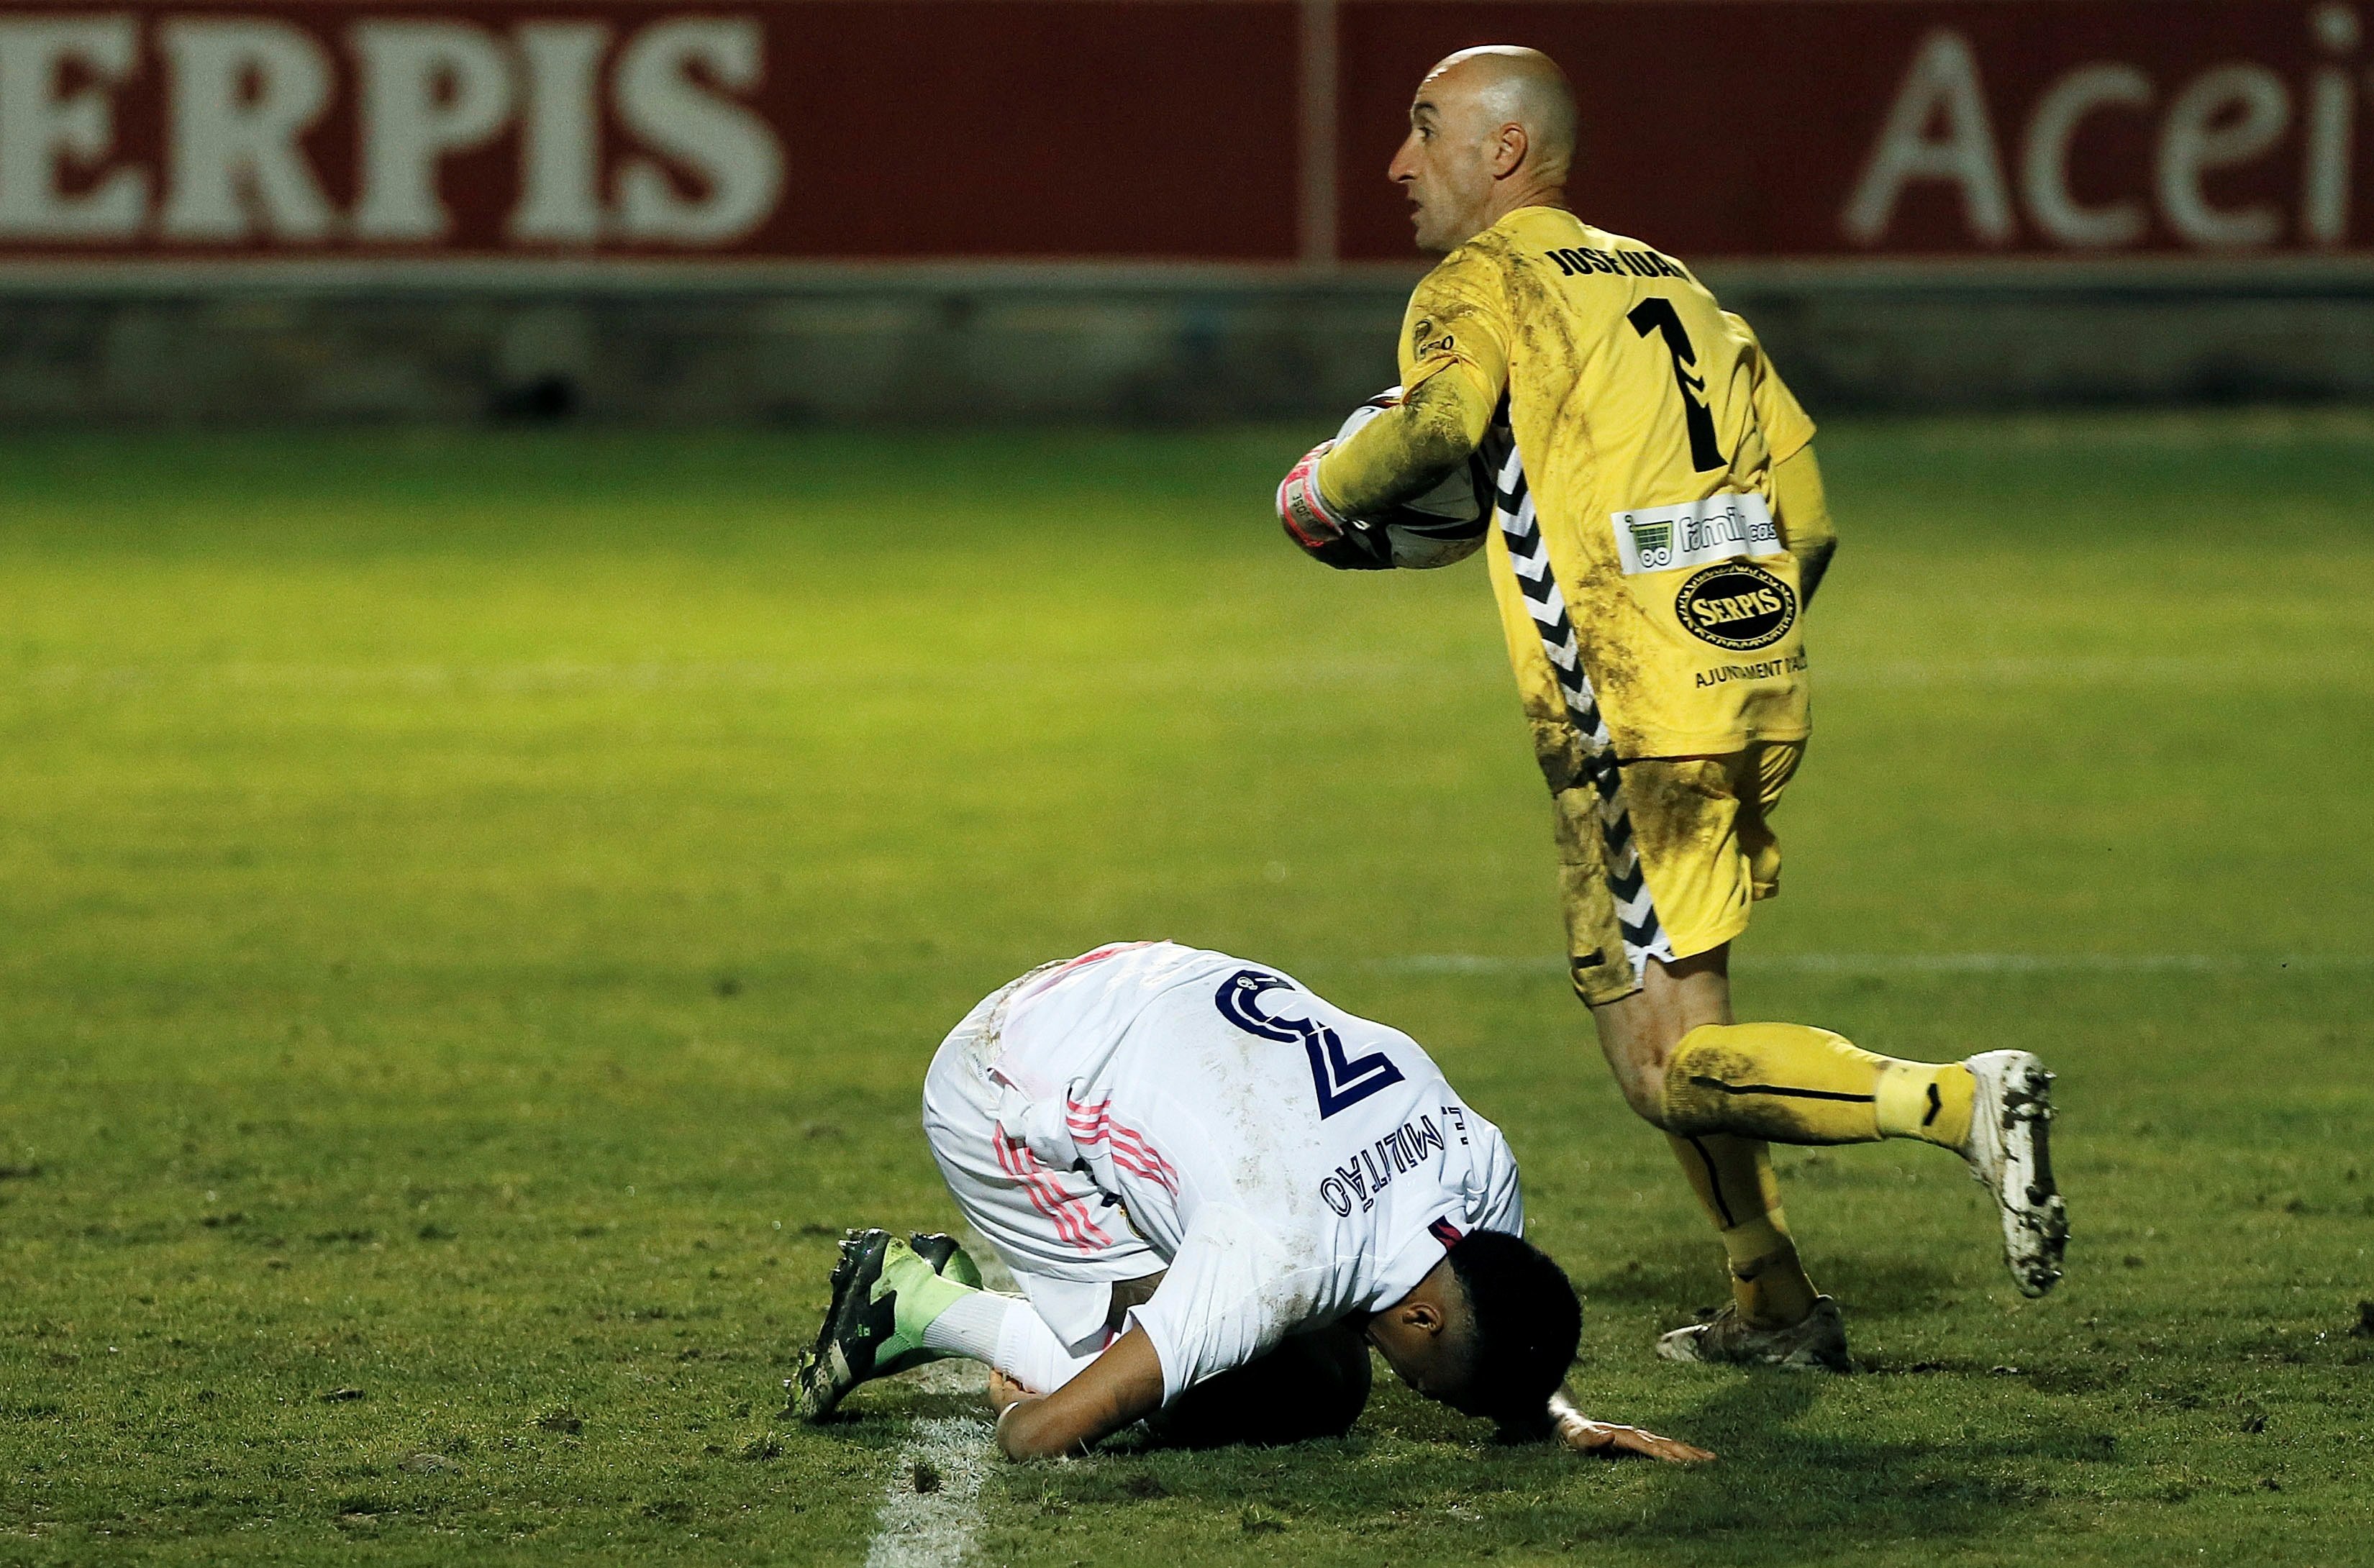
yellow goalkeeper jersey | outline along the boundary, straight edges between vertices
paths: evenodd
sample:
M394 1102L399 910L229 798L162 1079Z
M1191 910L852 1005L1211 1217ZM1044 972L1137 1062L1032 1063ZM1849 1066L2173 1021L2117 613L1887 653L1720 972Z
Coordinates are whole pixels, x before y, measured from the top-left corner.
M1639 241L1595 229L1562 208L1521 208L1446 256L1412 294L1398 352L1405 389L1456 369L1499 406L1483 450L1498 471L1506 520L1488 543L1491 571L1518 679L1546 769L1579 739L1630 757L1722 754L1761 740L1803 740L1810 729L1799 578L1776 518L1772 469L1811 441L1814 425L1768 363L1755 334L1677 263ZM1577 736L1596 717L1604 733Z

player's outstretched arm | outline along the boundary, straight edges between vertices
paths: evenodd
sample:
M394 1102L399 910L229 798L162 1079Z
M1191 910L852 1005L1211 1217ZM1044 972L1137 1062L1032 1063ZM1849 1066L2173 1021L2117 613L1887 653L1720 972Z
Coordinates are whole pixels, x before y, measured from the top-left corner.
M1028 1395L1000 1376L992 1378L992 1399L1002 1406L995 1432L1001 1450L1012 1460L1055 1457L1078 1452L1100 1438L1158 1410L1163 1401L1164 1375L1159 1360L1146 1332L1134 1326L1052 1396Z
M1570 1449L1611 1458L1635 1455L1672 1463L1712 1462L1717 1457L1712 1452L1633 1426L1594 1421L1583 1415L1562 1392L1552 1396L1548 1411L1556 1437Z

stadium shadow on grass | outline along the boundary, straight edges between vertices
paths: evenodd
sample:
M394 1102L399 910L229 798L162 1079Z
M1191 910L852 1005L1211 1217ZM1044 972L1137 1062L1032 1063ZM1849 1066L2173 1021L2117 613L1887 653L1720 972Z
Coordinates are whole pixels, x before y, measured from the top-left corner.
M1678 1249L1652 1263L1636 1258L1588 1279L1578 1278L1574 1281L1588 1319L1592 1304L1635 1304L1670 1312L1676 1304L1713 1295L1718 1285L1703 1247L1686 1255Z
M1879 1251L1880 1238L1851 1237L1861 1247L1836 1246L1816 1275L1818 1286L1837 1296L1852 1327L1849 1332L1860 1365L1873 1363L1865 1340L1878 1343L1875 1329L1894 1339L1895 1319L1915 1324L1969 1294L1968 1283L1933 1259ZM1679 1326L1683 1305L1695 1302L1711 1309L1722 1296L1719 1261L1707 1246L1679 1246L1646 1258L1639 1258L1575 1281L1588 1318L1593 1307L1648 1307Z
M1630 1465L1597 1473L1578 1497L1566 1487L1574 1459L1548 1446L1411 1441L1411 1433L1364 1425L1346 1437L1277 1450L1238 1448L1186 1453L1122 1443L1100 1462L1006 1472L1003 1499L1013 1525L1030 1529L1056 1521L1111 1528L1154 1502L1241 1516L1246 1533L1291 1528L1306 1542L1316 1529L1396 1533L1393 1560L1428 1561L1489 1541L1501 1550L1570 1550L1580 1541L1631 1539L1669 1549L1689 1542L1722 1560L1772 1561L1775 1543L1787 1542L1786 1561L1827 1561L1892 1544L2024 1538L2051 1492L2025 1473L2106 1457L2104 1444L2088 1434L2042 1432L2030 1441L1859 1441L1804 1434L1792 1427L1836 1386L1780 1374L1730 1379L1676 1424L1718 1445L1724 1463L1686 1472Z
M1891 1318L1919 1319L1937 1312L1966 1296L1969 1289L1952 1271L1933 1261L1902 1256L1875 1258L1864 1251L1843 1256L1825 1273L1821 1285L1833 1293L1857 1323L1885 1327ZM1877 1238L1858 1238L1867 1249L1882 1245Z
M1798 1432L1792 1424L1836 1386L1827 1378L1773 1374L1737 1379L1704 1401L1682 1425L1724 1456L1710 1485L1669 1489L1639 1527L1649 1535L1676 1539L1725 1535L1786 1540L1799 1552L1824 1531L1839 1531L1840 1551L1893 1539L1929 1539L2027 1530L2026 1512L2049 1501L2050 1492L2031 1480L2004 1477L2004 1467L2027 1470L2103 1456L2100 1445L2076 1433L2045 1429L2031 1440L1868 1442Z

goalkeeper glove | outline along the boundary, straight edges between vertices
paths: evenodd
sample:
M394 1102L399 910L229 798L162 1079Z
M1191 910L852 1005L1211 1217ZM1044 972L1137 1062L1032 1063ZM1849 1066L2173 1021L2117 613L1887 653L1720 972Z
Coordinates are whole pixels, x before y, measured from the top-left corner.
M1276 505L1279 521L1290 539L1310 556L1337 569L1385 569L1392 566L1388 544L1380 532L1353 520L1338 517L1322 495L1315 474L1320 462L1334 444L1331 439L1315 446L1292 468L1277 488Z

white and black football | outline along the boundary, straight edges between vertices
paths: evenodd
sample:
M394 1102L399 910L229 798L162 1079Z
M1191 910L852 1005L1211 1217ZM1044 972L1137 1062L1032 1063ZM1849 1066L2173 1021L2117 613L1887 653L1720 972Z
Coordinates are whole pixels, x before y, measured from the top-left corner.
M1481 544L1493 522L1493 489L1488 471L1480 457L1471 457L1465 464L1431 489L1377 516L1355 520L1349 527L1367 537L1363 541L1376 565L1408 569L1428 569L1451 565L1471 556ZM1341 443L1380 414L1402 402L1403 389L1395 385L1363 404L1345 421L1335 439Z

